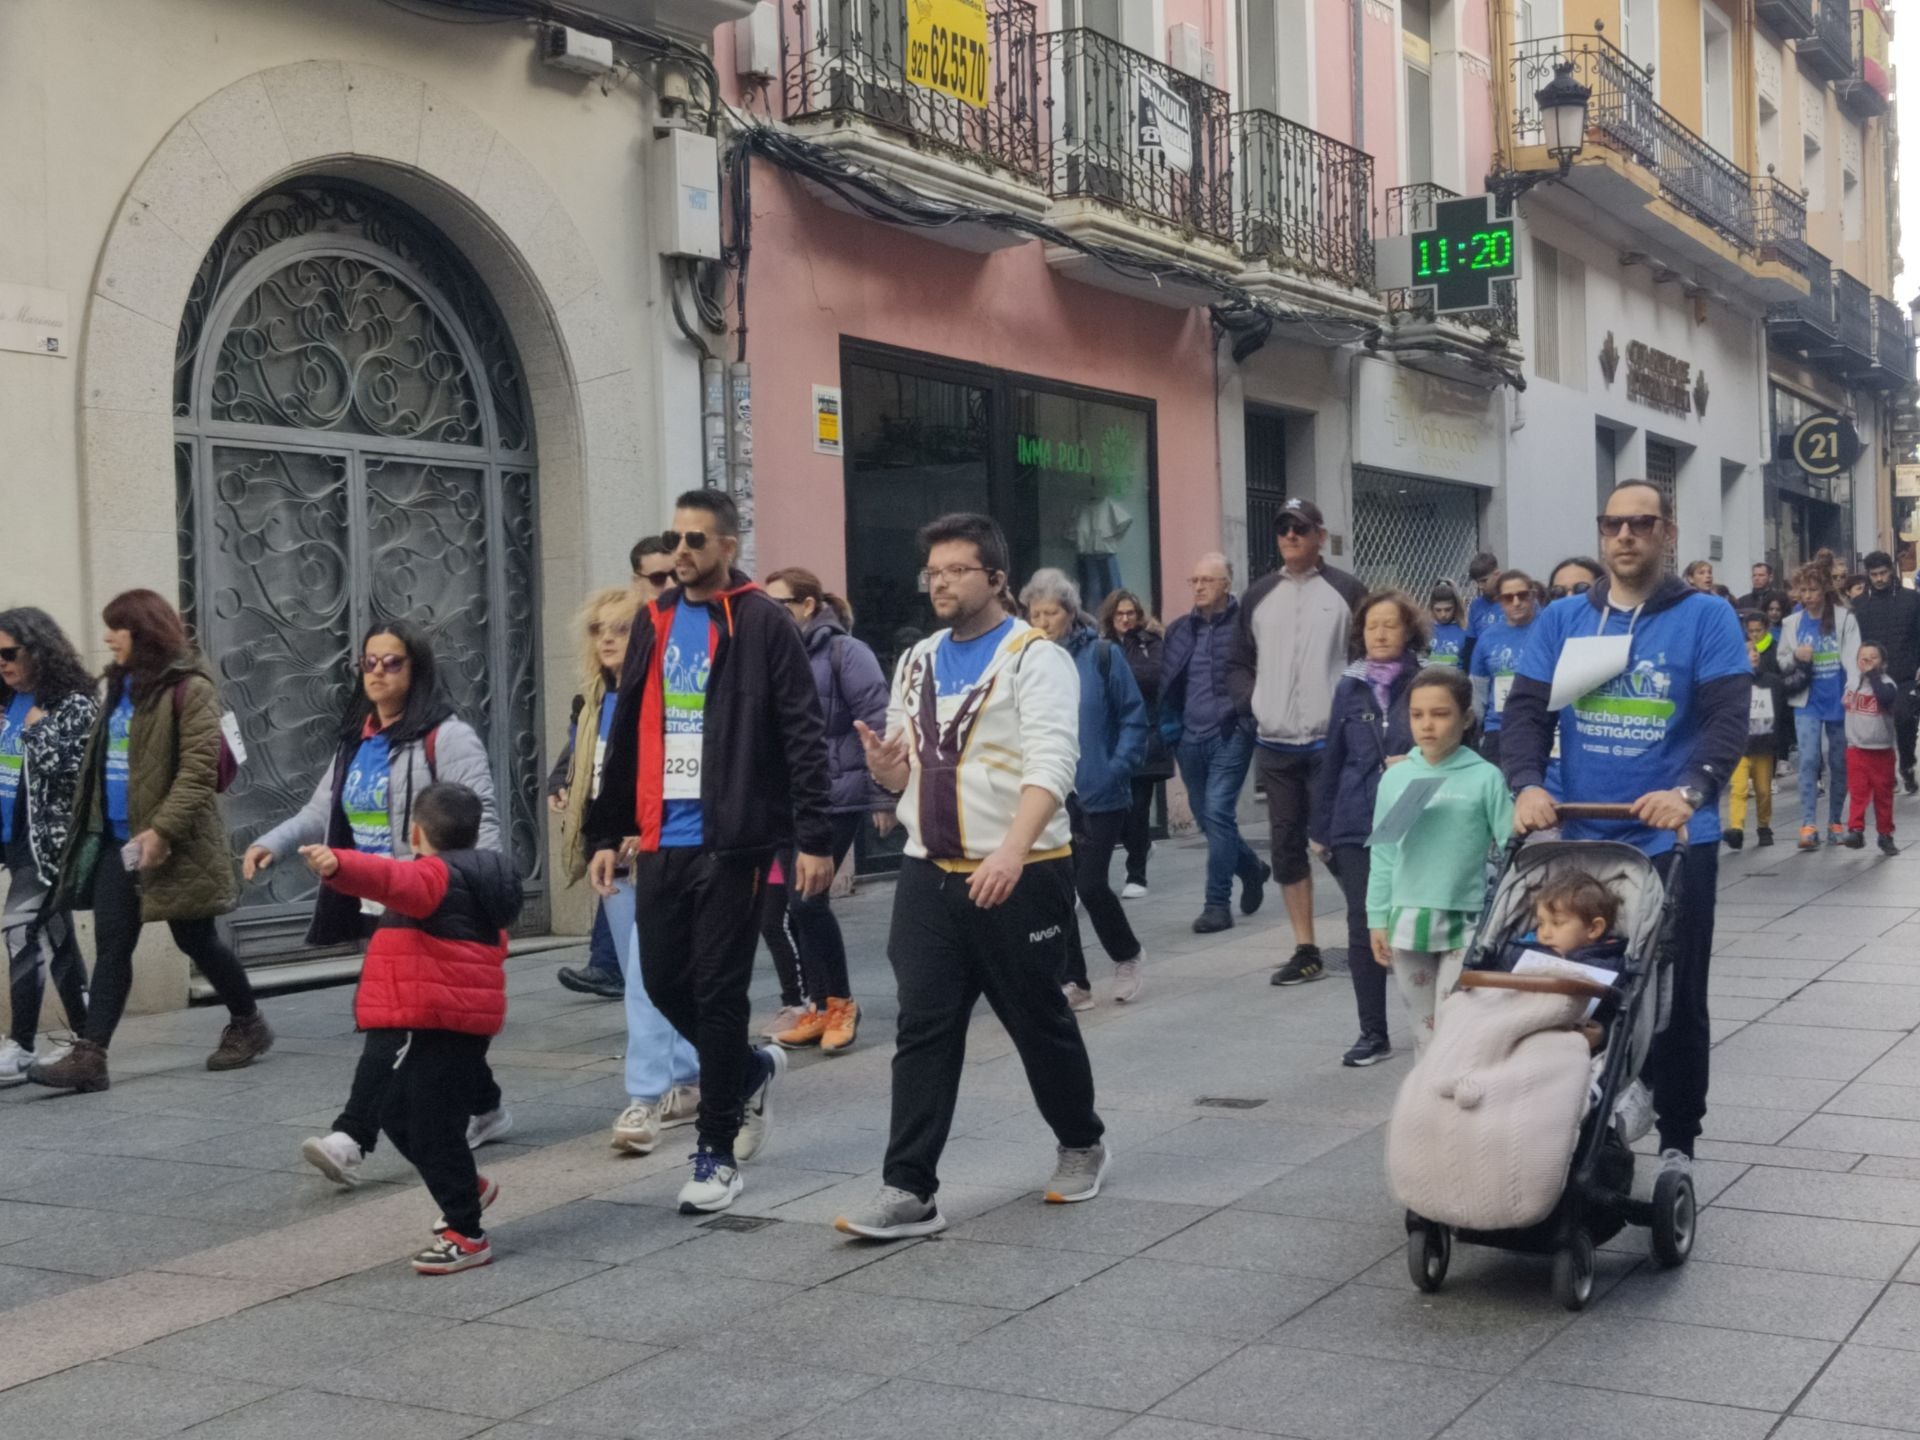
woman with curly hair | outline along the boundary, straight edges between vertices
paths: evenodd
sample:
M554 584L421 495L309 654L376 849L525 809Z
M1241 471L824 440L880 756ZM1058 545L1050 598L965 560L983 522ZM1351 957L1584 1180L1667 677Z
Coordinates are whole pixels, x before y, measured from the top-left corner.
M8 951L11 1010L10 1036L0 1043L0 1087L22 1083L31 1064L46 978L51 974L72 1029L86 1023L85 970L74 935L70 908L46 906L73 818L74 800L88 735L98 711L95 683L57 622L39 608L22 607L0 611L0 781L0 841L9 878L8 896L0 923ZM45 1058L58 1060L65 1051L57 1049Z

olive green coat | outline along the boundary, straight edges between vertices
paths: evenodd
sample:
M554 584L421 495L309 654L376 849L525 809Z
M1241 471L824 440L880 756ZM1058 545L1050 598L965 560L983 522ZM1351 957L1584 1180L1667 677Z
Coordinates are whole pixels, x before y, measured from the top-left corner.
M238 886L232 851L216 792L222 708L218 692L204 660L196 654L176 662L135 706L129 734L128 831L133 836L152 828L168 843L171 853L159 867L140 875L143 921L200 919L224 914L237 906ZM121 864L105 819L104 782L108 729L116 697L109 697L90 733L75 806L76 818L62 862L59 888L81 909L90 904L93 864ZM186 680L176 712L175 687Z

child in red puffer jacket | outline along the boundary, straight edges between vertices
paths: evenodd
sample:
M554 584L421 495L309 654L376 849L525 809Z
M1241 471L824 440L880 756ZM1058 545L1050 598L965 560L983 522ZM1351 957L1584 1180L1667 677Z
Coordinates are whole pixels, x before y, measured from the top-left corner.
M369 944L354 1008L359 1028L407 1031L381 1125L422 1178L441 1211L435 1242L412 1258L413 1269L422 1274L442 1274L489 1264L493 1255L481 1224L481 1212L498 1194L498 1186L478 1175L466 1138L471 1098L482 1080L488 1043L504 1024L506 930L523 904L521 881L506 857L476 848L483 803L467 786L438 782L413 799L409 861L314 845L299 851L310 869L331 889L383 905L385 912Z

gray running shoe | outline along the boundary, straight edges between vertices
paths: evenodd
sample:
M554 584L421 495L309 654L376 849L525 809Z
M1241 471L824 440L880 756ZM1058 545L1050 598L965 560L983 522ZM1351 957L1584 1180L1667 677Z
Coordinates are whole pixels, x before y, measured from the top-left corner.
M1091 1199L1097 1195L1111 1159L1109 1147L1102 1143L1083 1149L1059 1148L1056 1170L1044 1194L1045 1202L1051 1204L1075 1203Z
M934 1234L945 1229L948 1222L938 1211L933 1199L922 1200L910 1192L891 1186L883 1186L873 1204L834 1220L834 1228L842 1233L866 1239L886 1241Z
M741 1165L754 1158L764 1148L771 1126L770 1098L776 1081L785 1074L788 1062L785 1051L777 1047L754 1047L753 1054L760 1058L754 1063L767 1066L758 1084L748 1095L741 1125L734 1147L734 1157Z

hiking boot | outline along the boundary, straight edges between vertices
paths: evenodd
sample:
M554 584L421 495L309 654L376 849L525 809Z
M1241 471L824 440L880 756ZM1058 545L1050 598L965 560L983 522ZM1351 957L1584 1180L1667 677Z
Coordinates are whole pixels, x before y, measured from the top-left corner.
M1865 848L1865 834L1863 829L1849 829L1846 834L1842 843L1848 848L1857 850Z
M1043 1197L1047 1204L1077 1203L1096 1197L1111 1159L1109 1148L1102 1142L1082 1149L1059 1147L1056 1169Z
M828 1017L826 1012L812 1007L802 1012L796 1024L786 1030L771 1036L773 1043L786 1050L796 1050L819 1045L828 1027Z
M207 1057L206 1068L211 1071L224 1071L245 1067L268 1052L274 1042L274 1034L261 1013L256 1010L251 1016L233 1018L224 1029L218 1047Z
M1801 826L1797 849L1803 852L1813 851L1819 849L1819 842L1817 830L1812 826Z
M870 1240L888 1241L934 1234L946 1228L948 1223L931 1198L924 1200L908 1191L890 1186L883 1186L873 1204L834 1219L834 1228L842 1233Z
M1230 913L1225 907L1208 907L1196 918L1191 927L1194 933L1201 934L1217 933L1233 928L1234 922Z
M471 1238L462 1236L449 1228L439 1232L435 1242L414 1255L410 1263L417 1273L425 1275L448 1274L489 1265L493 1259L490 1243L485 1236Z
M828 1055L843 1054L851 1049L857 1036L860 1018L859 1005L849 998L829 998L826 1016L826 1028L820 1039L821 1053Z
M714 1213L726 1210L741 1192L743 1183L734 1157L716 1155L702 1144L693 1156L693 1175L679 1191L678 1204L680 1214Z
M1762 848L1771 847L1774 843L1774 836L1771 828L1767 826L1759 826L1756 833L1756 848Z
M1355 1043L1342 1057L1342 1066L1350 1068L1368 1067L1390 1058L1392 1053L1390 1042L1386 1035L1363 1033Z
M663 1128L660 1122L661 1102L645 1102L636 1100L630 1103L618 1117L613 1127L611 1145L616 1150L637 1155L648 1155L657 1145Z
M1296 948L1290 960L1274 973L1270 981L1274 986L1290 986L1311 982L1324 976L1324 964L1318 947L1310 944L1299 944Z
M1117 1003L1131 1003L1138 999L1143 987L1143 981L1137 961L1116 962L1114 976L1115 985L1114 998Z
M1878 836L1878 847L1884 855L1891 857L1899 854L1899 849L1895 842L1893 835L1889 833Z
M483 1213L497 1200L501 1188L498 1182L483 1176L477 1176L477 1185L480 1202L480 1208ZM436 1215L430 1230L437 1234L449 1228L443 1215Z
M1744 834L1741 830L1733 829L1728 829L1723 832L1723 838L1728 848L1733 851L1740 851L1744 844Z
M26 1068L26 1078L34 1084L81 1093L104 1091L110 1088L106 1050L101 1045L82 1039L76 1041L69 1053L57 1060L46 1062L33 1062Z
M322 1137L311 1137L304 1141L301 1148L302 1158L341 1188L352 1189L359 1183L359 1171L364 1159L364 1152L358 1142L344 1132L336 1131Z
M776 1048L757 1047L753 1052L760 1077L748 1092L741 1126L735 1142L734 1157L740 1164L749 1161L764 1148L770 1129L770 1096L775 1081L786 1072L787 1062L785 1052Z
M1074 983L1069 983L1061 987L1071 1011L1086 1012L1095 1008L1095 1000L1090 988Z
M582 967L561 967L557 973L558 984L570 991L611 1000L624 1000L625 988L624 978L619 972L590 965Z
M1240 901L1240 910L1243 915L1250 916L1259 910L1264 901L1264 890L1273 873L1270 865L1262 863L1257 880L1243 880Z
M794 1028L809 1011L811 1006L797 1005L785 1005L771 1016L760 1032L762 1039L774 1040L777 1036Z
M513 1125L512 1114L504 1104L491 1111L471 1117L467 1129L467 1142L470 1149L476 1149L505 1137L511 1130Z

